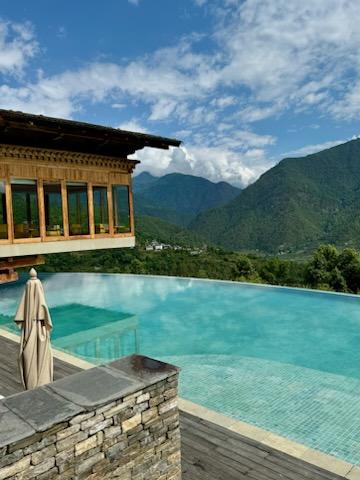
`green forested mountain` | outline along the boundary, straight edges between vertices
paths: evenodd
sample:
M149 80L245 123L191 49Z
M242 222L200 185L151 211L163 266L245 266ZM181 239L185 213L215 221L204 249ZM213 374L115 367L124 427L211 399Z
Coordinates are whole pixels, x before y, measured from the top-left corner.
M167 222L161 219L149 216L138 216L135 220L137 242L144 243L155 239L161 242L173 245L190 246L197 246L203 244L204 240L197 234L179 226Z
M190 225L190 229L215 243L231 249L259 250L268 253L282 251L296 252L300 250L309 251L321 243L332 243L340 246L349 245L360 246L360 138L302 158L287 158L265 173L253 184L246 188L233 200L225 206L201 213Z
M144 172L134 178L134 200L136 213L140 215L153 216L161 218L169 222L185 226L199 213L208 209L223 205L237 196L241 190L225 182L214 183L204 178L176 173L170 174L158 178L151 176L148 172Z
M133 178L133 191L135 194L146 188L150 186L158 180L158 177L156 177L152 175L148 172L143 172Z

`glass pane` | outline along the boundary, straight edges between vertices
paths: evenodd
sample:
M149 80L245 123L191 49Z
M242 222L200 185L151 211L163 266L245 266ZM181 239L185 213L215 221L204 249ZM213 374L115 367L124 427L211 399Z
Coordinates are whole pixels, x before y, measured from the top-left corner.
M112 190L113 196L113 202L114 224L114 233L121 233L130 232L130 222L129 199L129 190L128 186L124 185L114 185Z
M39 218L38 205L37 186L36 181L28 180L12 180L11 184L13 209L14 231L14 238L26 238L39 237L40 234L39 229Z
M89 234L88 200L87 185L80 183L68 183L67 186L68 206L69 226L69 234L73 236L76 235L84 235Z
M94 214L95 234L105 234L109 233L109 221L108 206L107 191L107 187L103 187L95 186L93 189L93 202Z
M62 203L61 186L60 184L52 183L44 183L44 192L45 214L46 236L60 236L64 234L63 227L63 220Z
M0 181L0 239L7 239L8 237L7 221L6 204L5 187L5 183L6 182Z

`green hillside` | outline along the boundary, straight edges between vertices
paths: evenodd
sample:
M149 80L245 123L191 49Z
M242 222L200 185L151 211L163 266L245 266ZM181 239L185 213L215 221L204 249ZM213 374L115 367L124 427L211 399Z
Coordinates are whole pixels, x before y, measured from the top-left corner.
M210 241L231 249L257 250L270 253L280 251L295 252L300 250L309 251L321 243L333 243L340 246L349 245L360 246L360 140L359 139L301 158L287 158L261 176L256 182L245 189L232 201L225 206L202 213L192 222L189 228Z
M135 210L138 215L154 216L179 225L184 226L188 225L193 218L199 213L208 209L220 206L225 204L234 198L239 194L240 190L225 182L213 183L206 179L200 177L175 173L166 175L158 178L151 176L148 172L144 172L134 178L134 196Z
M171 224L161 219L148 216L138 216L135 221L136 235L138 243L144 243L155 239L161 242L173 245L190 246L195 246L203 244L204 240L198 235L176 225Z

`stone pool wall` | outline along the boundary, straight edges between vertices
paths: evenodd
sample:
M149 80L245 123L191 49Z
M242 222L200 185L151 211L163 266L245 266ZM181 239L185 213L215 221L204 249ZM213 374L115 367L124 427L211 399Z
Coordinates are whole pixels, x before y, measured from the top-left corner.
M136 355L111 363L75 374L57 381L50 385L9 397L0 402L0 480L89 479L154 480L181 480L179 419L177 401L178 368Z

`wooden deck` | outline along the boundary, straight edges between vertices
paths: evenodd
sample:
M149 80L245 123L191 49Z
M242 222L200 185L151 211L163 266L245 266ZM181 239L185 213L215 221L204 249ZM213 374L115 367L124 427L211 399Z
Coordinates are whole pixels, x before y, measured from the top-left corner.
M5 397L23 391L23 389L18 372L17 361L19 345L14 342L13 341L0 336L0 395ZM74 366L57 359L54 359L54 376L56 380L80 371L80 369Z
M183 480L343 480L344 477L332 474L302 461L254 441L200 418L180 411L180 420L182 440L182 452ZM13 375L17 359L18 345L10 340L0 337L0 394L6 396L20 392L22 388L17 374ZM80 370L76 367L56 359L55 359L55 379L61 378Z
M181 412L182 465L183 469L183 480L345 480L342 476L335 475L264 445L195 416Z

